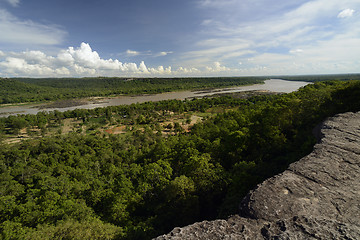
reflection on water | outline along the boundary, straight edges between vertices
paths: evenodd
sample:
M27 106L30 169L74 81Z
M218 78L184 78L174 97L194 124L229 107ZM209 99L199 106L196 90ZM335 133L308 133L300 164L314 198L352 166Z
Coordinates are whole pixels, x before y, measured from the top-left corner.
M309 84L308 82L294 81L289 81L277 79L265 80L265 84L260 84L222 89L214 89L210 91L191 91L173 92L151 95L129 96L121 96L114 98L103 99L100 101L85 101L83 105L61 108L51 108L41 109L41 105L12 106L0 108L0 117L6 117L10 115L25 114L36 114L42 111L52 111L57 110L63 112L68 110L81 109L91 109L101 107L121 105L127 105L135 103L141 103L151 101L157 101L173 99L183 100L187 98L201 97L214 94L256 90L266 90L274 92L280 92L289 93L298 90L299 88Z

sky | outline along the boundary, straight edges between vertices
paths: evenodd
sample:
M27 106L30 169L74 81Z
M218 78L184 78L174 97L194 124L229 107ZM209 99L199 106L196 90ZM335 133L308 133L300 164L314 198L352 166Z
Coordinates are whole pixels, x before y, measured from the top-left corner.
M354 0L181 0L102 0L0 0L0 77L95 77L99 76L122 77L166 77L199 76L243 76L288 75L354 73L360 73L360 0Z

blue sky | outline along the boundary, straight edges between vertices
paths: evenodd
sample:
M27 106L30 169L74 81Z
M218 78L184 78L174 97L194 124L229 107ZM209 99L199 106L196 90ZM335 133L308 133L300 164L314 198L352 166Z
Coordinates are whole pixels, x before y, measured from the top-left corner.
M185 0L181 1L169 0L96 0L0 0L0 77L37 77L138 76L159 77L196 76L226 76L358 73L360 68L360 0L354 0L212 0Z

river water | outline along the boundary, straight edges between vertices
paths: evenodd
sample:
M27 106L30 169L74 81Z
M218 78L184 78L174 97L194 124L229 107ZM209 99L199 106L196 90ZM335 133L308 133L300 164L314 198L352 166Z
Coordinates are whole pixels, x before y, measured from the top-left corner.
M42 111L52 111L57 110L62 112L77 109L91 109L101 107L124 105L129 105L135 103L141 103L151 101L157 101L174 99L183 100L189 98L193 98L216 94L256 90L266 90L274 92L278 92L289 93L298 90L299 88L309 84L308 82L294 81L288 81L280 79L271 79L265 81L265 84L260 84L227 88L219 89L212 89L211 92L207 91L190 91L172 92L157 94L133 96L122 96L111 98L106 98L94 101L93 99L85 101L83 105L73 106L74 107L54 108L48 108L44 109L40 108L45 104L39 104L25 105L2 107L0 109L0 117L6 117L11 115L26 114L36 114Z

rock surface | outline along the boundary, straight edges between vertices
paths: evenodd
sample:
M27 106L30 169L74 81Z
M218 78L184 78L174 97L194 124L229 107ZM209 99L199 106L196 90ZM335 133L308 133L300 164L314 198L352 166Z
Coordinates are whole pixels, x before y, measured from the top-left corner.
M329 119L322 124L318 133L321 142L316 144L312 153L298 161L290 165L286 171L267 180L260 184L244 198L240 204L240 214L233 216L226 220L203 221L181 228L175 228L169 234L158 237L157 240L174 239L355 239L360 239L360 112L341 114Z

